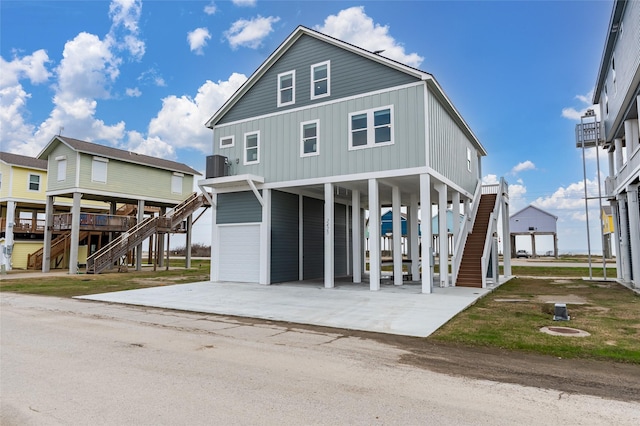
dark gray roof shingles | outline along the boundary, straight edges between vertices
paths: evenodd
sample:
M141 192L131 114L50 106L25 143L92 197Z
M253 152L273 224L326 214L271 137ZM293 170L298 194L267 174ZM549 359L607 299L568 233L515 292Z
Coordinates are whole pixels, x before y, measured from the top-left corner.
M82 152L106 157L112 159L116 159L128 162L140 164L162 169L175 171L195 175L202 175L199 172L184 164L160 158L149 156L98 144L79 140L63 136L57 136L56 138L64 142L76 150Z
M5 152L0 152L0 160L8 164L13 165L20 166L28 168L38 169L46 171L47 169L47 161L27 156Z

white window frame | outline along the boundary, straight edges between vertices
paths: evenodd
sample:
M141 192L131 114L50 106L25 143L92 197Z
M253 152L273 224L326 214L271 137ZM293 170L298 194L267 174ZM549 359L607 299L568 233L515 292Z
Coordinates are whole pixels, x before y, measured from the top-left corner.
M29 173L28 175L27 188L29 192L40 192L42 183L42 176L41 174L33 173ZM37 189L31 189L31 179L32 177L36 177L38 178L37 185L38 185Z
M383 106L349 113L348 118L348 129L349 133L348 137L349 145L349 150L367 149L376 147L393 145L395 143L394 132L394 110L393 105ZM390 110L390 141L379 143L375 143L375 137L374 114L376 112L382 111L385 110ZM363 114L367 114L367 144L359 146L353 146L352 116L360 115Z
M183 181L184 173L175 172L172 174L171 181L171 192L174 193L178 194L182 194L183 190Z
M234 135L229 135L231 136L225 136L220 138L219 146L221 149L234 147L235 143L235 140ZM227 144L223 144L223 140L224 142L226 140L231 140L231 142Z
M244 140L243 161L243 165L247 165L258 164L260 163L260 131L255 131L251 132L244 133ZM257 137L257 147L251 147L250 149L256 148L257 150L256 160L248 161L247 156L247 149L248 151L247 143L247 138L254 135Z
M471 172L472 170L471 164L472 164L471 160L472 156L471 150L468 146L467 149L467 168L468 172Z
M611 62L612 70L612 78L614 93L613 92L614 98L617 94L617 81L615 65L615 56L612 56Z
M101 157L92 157L92 163L91 178L92 182L103 183L107 183L108 167L109 159ZM104 180L101 179L101 175L97 174L96 164L104 164Z
M277 75L277 84L278 88L277 95L277 106L282 107L295 104L296 95L295 86L296 88L295 69L290 71L284 72ZM281 102L281 95L283 90L289 90L289 88L281 88L281 78L290 74L292 78L292 88L291 86L292 94L292 100L288 102Z
M61 182L66 180L67 165L67 161L66 156L58 156L57 158L56 156L57 166L57 176L56 178L58 182Z
M0 171L0 191L2 187L2 174Z
M326 61L311 65L310 70L311 98L312 100L326 97L330 96L331 78L330 65L330 61ZM315 93L315 82L320 80L314 80L314 72L315 68L326 65L327 71L327 78L326 76L327 84L327 92L323 94L317 95Z
M300 157L308 157L315 156L319 155L320 147L320 119L315 119L317 120L313 120L301 122L300 129ZM304 129L305 125L309 125L310 124L315 124L316 129L316 133L315 137L316 141L315 151L307 153L304 152L304 144L305 140L304 135Z

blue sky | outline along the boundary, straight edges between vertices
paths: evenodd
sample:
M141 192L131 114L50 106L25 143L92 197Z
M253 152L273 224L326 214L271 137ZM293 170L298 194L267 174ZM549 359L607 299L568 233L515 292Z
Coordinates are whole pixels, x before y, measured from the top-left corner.
M213 1L22 1L1 0L0 5L0 149L35 156L62 127L64 135L179 161L203 171L206 156L212 153L211 133L203 124L299 24L303 25L371 50L386 49L383 54L433 74L490 154L483 161L483 177L489 183L503 175L510 184L511 214L532 203L558 217L560 252L587 250L581 151L575 148L574 126L590 103L613 1ZM597 195L595 152L588 152L587 172L589 196ZM592 202L589 219L592 226L592 250L600 251L597 202ZM551 249L551 239L537 242L538 250ZM601 155L603 178L608 172L606 156ZM528 241L519 241L520 248L529 248Z

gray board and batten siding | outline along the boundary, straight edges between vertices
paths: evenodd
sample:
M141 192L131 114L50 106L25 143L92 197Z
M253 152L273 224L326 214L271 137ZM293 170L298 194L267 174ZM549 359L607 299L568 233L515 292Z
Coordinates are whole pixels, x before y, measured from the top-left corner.
M298 281L299 275L299 195L277 191L272 191L271 200L271 280L272 283L291 281Z
M217 199L216 220L216 224L256 223L262 222L262 208L253 191L244 191L239 192L218 194Z
M216 125L238 121L283 110L307 106L314 104L417 82L421 81L415 77L308 35L302 35L237 102L224 116L220 118ZM311 65L330 60L330 96L311 100ZM277 74L295 70L295 104L277 108Z
M247 173L265 177L265 182L294 181L313 178L383 171L426 166L425 124L424 115L425 87L422 82L400 88L335 102L258 118L215 128L215 149L219 154L229 158L231 165L230 174L235 175ZM349 150L349 113L387 106L393 106L393 130L394 144L354 150ZM300 157L300 123L319 119L319 156ZM260 131L260 160L259 164L243 165L244 135L255 131ZM219 149L220 138L234 135L234 147Z
M475 146L466 134L451 117L449 113L435 95L430 92L428 97L429 125L429 164L431 168L459 185L468 192L473 194L480 176L480 154ZM471 152L470 171L467 166L467 147Z

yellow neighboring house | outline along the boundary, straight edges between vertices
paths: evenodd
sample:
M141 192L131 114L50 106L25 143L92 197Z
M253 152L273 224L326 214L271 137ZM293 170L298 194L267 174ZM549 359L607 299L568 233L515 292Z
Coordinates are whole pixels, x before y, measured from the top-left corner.
M43 245L45 217L47 174L48 161L26 156L4 152L0 152L0 264L3 270L20 269L26 269L28 255L40 249ZM91 201L82 203L83 207L95 211L108 211L109 205L103 202ZM54 205L58 211L69 211L72 204L72 200L65 198L56 198Z

